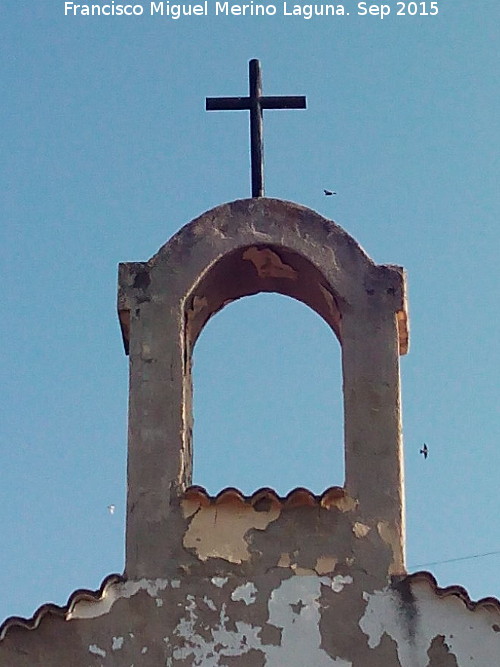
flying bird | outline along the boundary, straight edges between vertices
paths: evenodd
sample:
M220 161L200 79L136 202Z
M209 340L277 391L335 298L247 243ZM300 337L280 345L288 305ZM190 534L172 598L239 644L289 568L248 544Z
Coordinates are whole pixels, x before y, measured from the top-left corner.
M113 515L115 511L115 505L113 504L110 505L109 504L107 508L110 514Z
M329 196L336 195L337 193L333 191L325 189L324 188L324 192L325 196Z
M428 448L426 444L427 443L424 443L422 449L420 449L420 453L423 455L424 459L427 459L428 455Z

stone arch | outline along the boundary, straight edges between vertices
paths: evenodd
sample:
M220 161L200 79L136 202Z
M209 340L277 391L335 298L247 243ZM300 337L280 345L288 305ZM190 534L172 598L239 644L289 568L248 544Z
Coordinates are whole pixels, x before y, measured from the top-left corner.
M191 480L191 433L192 421L191 355L196 339L209 318L231 300L264 291L273 291L299 299L315 310L330 326L341 343L343 376L346 489L366 513L392 526L402 540L402 479L398 355L405 352L408 343L404 271L399 267L375 264L350 235L334 223L304 207L279 200L260 198L233 202L214 208L185 226L147 262L120 264L118 306L124 342L130 361L127 546L127 572L143 573L140 550L141 539L148 539L148 556L167 552L168 521L174 521L179 500Z
M185 311L187 344L192 348L200 332L210 317L234 300L263 292L274 292L297 299L308 306L323 318L340 340L340 322L341 314L337 302L338 296L332 293L328 285L328 279L319 267L295 249L273 243L258 243L239 247L223 255L210 265L192 288L186 297L184 305Z

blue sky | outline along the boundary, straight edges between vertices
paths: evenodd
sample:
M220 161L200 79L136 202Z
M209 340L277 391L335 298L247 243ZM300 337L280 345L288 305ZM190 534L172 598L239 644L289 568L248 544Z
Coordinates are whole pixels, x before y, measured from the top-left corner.
M205 113L205 96L246 95L248 59L261 58L265 95L307 95L307 111L265 111L266 194L306 205L341 224L378 263L398 263L408 269L411 353L401 359L406 475L408 565L413 566L500 550L499 503L499 230L499 6L497 0L440 0L438 16L396 16L397 2L386 19L356 15L356 2L345 0L347 16L304 18L277 16L122 17L70 17L61 0L2 0L0 6L2 104L0 110L1 255L3 307L0 323L2 390L0 409L0 499L3 512L0 558L0 620L13 613L28 616L48 600L63 604L76 587L97 588L106 574L123 570L127 401L127 368L116 313L117 263L146 260L184 224L219 203L249 196L248 113ZM301 484L316 492L343 482L340 350L325 323L299 303L279 296L261 295L230 305L209 322L195 349L195 481L214 493L230 484L248 493L266 484L284 493ZM500 594L498 555L429 566L441 585L462 584L474 598ZM418 453L424 441L430 448L427 462ZM323 187L338 191L336 197L323 197Z

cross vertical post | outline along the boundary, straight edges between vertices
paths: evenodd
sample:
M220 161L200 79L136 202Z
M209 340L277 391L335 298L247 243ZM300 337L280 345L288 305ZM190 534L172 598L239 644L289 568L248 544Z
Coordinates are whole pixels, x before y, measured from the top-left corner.
M252 59L249 63L249 97L241 97L206 98L206 110L250 110L250 144L251 166L251 186L253 198L264 196L264 181L263 172L264 160L263 137L263 109L306 109L306 96L262 96L262 77L259 59Z
M264 196L264 175L263 170L264 166L263 161L264 150L263 141L263 117L261 104L262 92L262 78L259 60L254 59L249 62L249 90L250 112L250 134L251 156L251 175L252 197L260 197Z

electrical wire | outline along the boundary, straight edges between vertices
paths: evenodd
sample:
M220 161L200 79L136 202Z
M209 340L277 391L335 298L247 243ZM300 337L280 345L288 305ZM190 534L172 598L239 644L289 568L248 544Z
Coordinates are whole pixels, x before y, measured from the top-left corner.
M431 566L454 562L470 560L480 558L497 555L500 555L500 550L496 550L498 551L494 551L453 558L442 560L430 562L423 563L409 566L409 569L416 569Z

